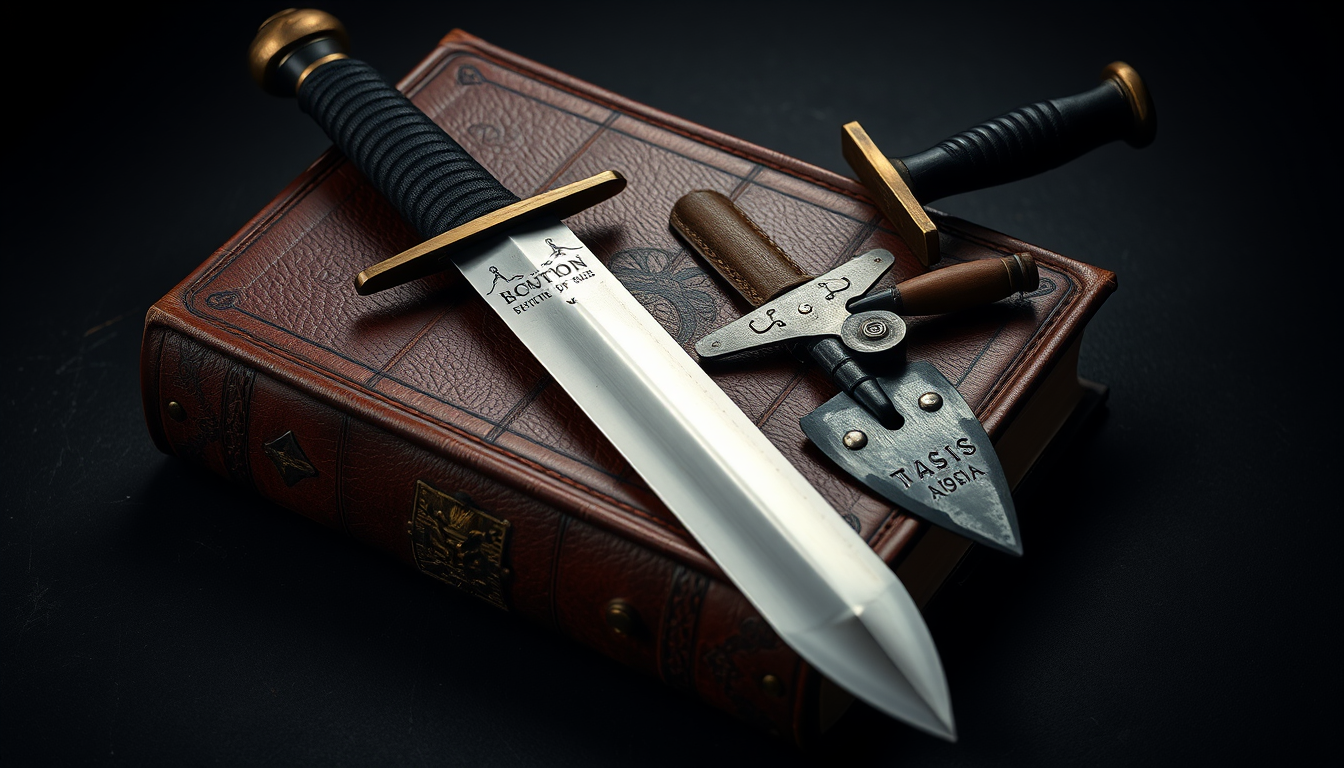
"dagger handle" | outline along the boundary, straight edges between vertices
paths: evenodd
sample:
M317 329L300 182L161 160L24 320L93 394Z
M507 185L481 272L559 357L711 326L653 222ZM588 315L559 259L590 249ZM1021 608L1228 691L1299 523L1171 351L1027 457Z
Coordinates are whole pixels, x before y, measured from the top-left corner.
M848 303L850 313L878 310L890 311L900 315L929 315L949 313L994 302L1020 292L1029 293L1039 286L1039 272L1033 257L1027 253L1019 253L1005 258L979 260L953 265L930 271L899 283L893 288L874 292Z
M812 279L753 221L723 194L709 189L684 194L675 204L670 217L671 225L695 251L753 306L759 306L787 291ZM827 337L796 342L789 347L799 359L812 361L824 371L830 381L860 404L889 429L899 429L904 420L874 377L837 338Z
M300 105L387 200L427 239L520 200L477 163L460 145L367 64L345 56L344 31L333 17L319 11L293 9L279 13L264 22L251 49L254 76L272 93L296 93Z
M1120 139L1139 149L1154 139L1156 124L1155 108L1149 92L1137 72L1123 62L1113 62L1103 70L1101 83L1087 92L1026 105L957 134L920 153L891 161L922 205L941 198L1026 178L1056 167L1112 141Z

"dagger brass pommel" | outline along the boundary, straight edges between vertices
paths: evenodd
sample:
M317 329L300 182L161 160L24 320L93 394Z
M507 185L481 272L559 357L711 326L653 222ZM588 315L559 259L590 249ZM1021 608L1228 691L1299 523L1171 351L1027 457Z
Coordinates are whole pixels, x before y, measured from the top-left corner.
M321 10L290 8L274 14L262 23L248 51L249 68L253 79L269 93L281 96L294 96L308 75L317 67L327 62L347 57L349 39L344 25L334 16Z
M1081 94L1029 104L955 135L922 152L900 158L887 159L857 121L842 126L842 154L912 253L926 266L939 261L939 233L922 206L941 198L1026 178L1058 166L1116 139L1140 149L1155 138L1156 114L1151 94L1137 71L1124 62L1114 62L1103 69L1100 84Z

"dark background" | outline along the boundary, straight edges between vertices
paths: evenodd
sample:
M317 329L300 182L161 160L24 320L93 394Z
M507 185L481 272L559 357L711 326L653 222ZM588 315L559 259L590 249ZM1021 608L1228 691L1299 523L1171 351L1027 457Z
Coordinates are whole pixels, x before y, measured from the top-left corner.
M569 641L469 599L152 447L138 401L138 336L145 311L329 145L293 104L263 95L246 76L243 53L257 25L281 3L79 11L39 6L9 23L8 146L5 156L4 443L0 525L0 762L26 764L247 764L694 765L698 764L1041 765L1336 763L1342 750L1340 425L1333 290L1339 282L1337 114L1324 12L1272 3L1250 15L1163 5L875 3L444 4L328 2L352 32L356 54L397 80L454 27L649 105L844 174L838 126L857 118L888 154L907 154L1021 103L1083 91L1112 59L1135 65L1157 98L1158 140L1144 151L1113 144L1037 179L941 201L937 208L1118 273L1120 287L1089 327L1081 372L1112 387L1107 413L1017 499L1028 554L1019 561L990 555L976 578L929 616L950 683L961 739L948 745L860 708L814 755L802 754Z

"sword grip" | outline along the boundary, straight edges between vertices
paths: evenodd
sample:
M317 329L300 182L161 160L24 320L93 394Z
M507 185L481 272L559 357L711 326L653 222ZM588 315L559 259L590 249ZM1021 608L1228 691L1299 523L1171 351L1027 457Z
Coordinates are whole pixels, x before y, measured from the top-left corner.
M1154 139L1156 124L1155 108L1149 92L1137 72L1123 62L1114 62L1103 70L1101 83L1092 89L1076 95L1026 105L957 134L924 151L891 161L920 203L927 204L941 198L1026 178L1056 167L1110 142L1121 138L1134 147L1144 147Z
M428 239L520 200L476 162L460 145L367 64L345 56L344 31L333 17L317 11L290 9L265 21L252 45L253 74L270 93L296 93L302 111L310 114L334 143L414 227Z

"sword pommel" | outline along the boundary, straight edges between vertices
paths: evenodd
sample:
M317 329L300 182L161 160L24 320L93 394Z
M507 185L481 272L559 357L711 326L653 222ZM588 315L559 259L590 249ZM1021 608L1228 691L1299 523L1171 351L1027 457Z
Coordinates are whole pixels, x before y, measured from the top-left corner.
M305 79L316 67L336 59L345 58L349 47L349 38L344 26L335 16L320 10L291 8L278 12L263 22L249 49L248 58L252 78L269 93L280 96L294 96Z

